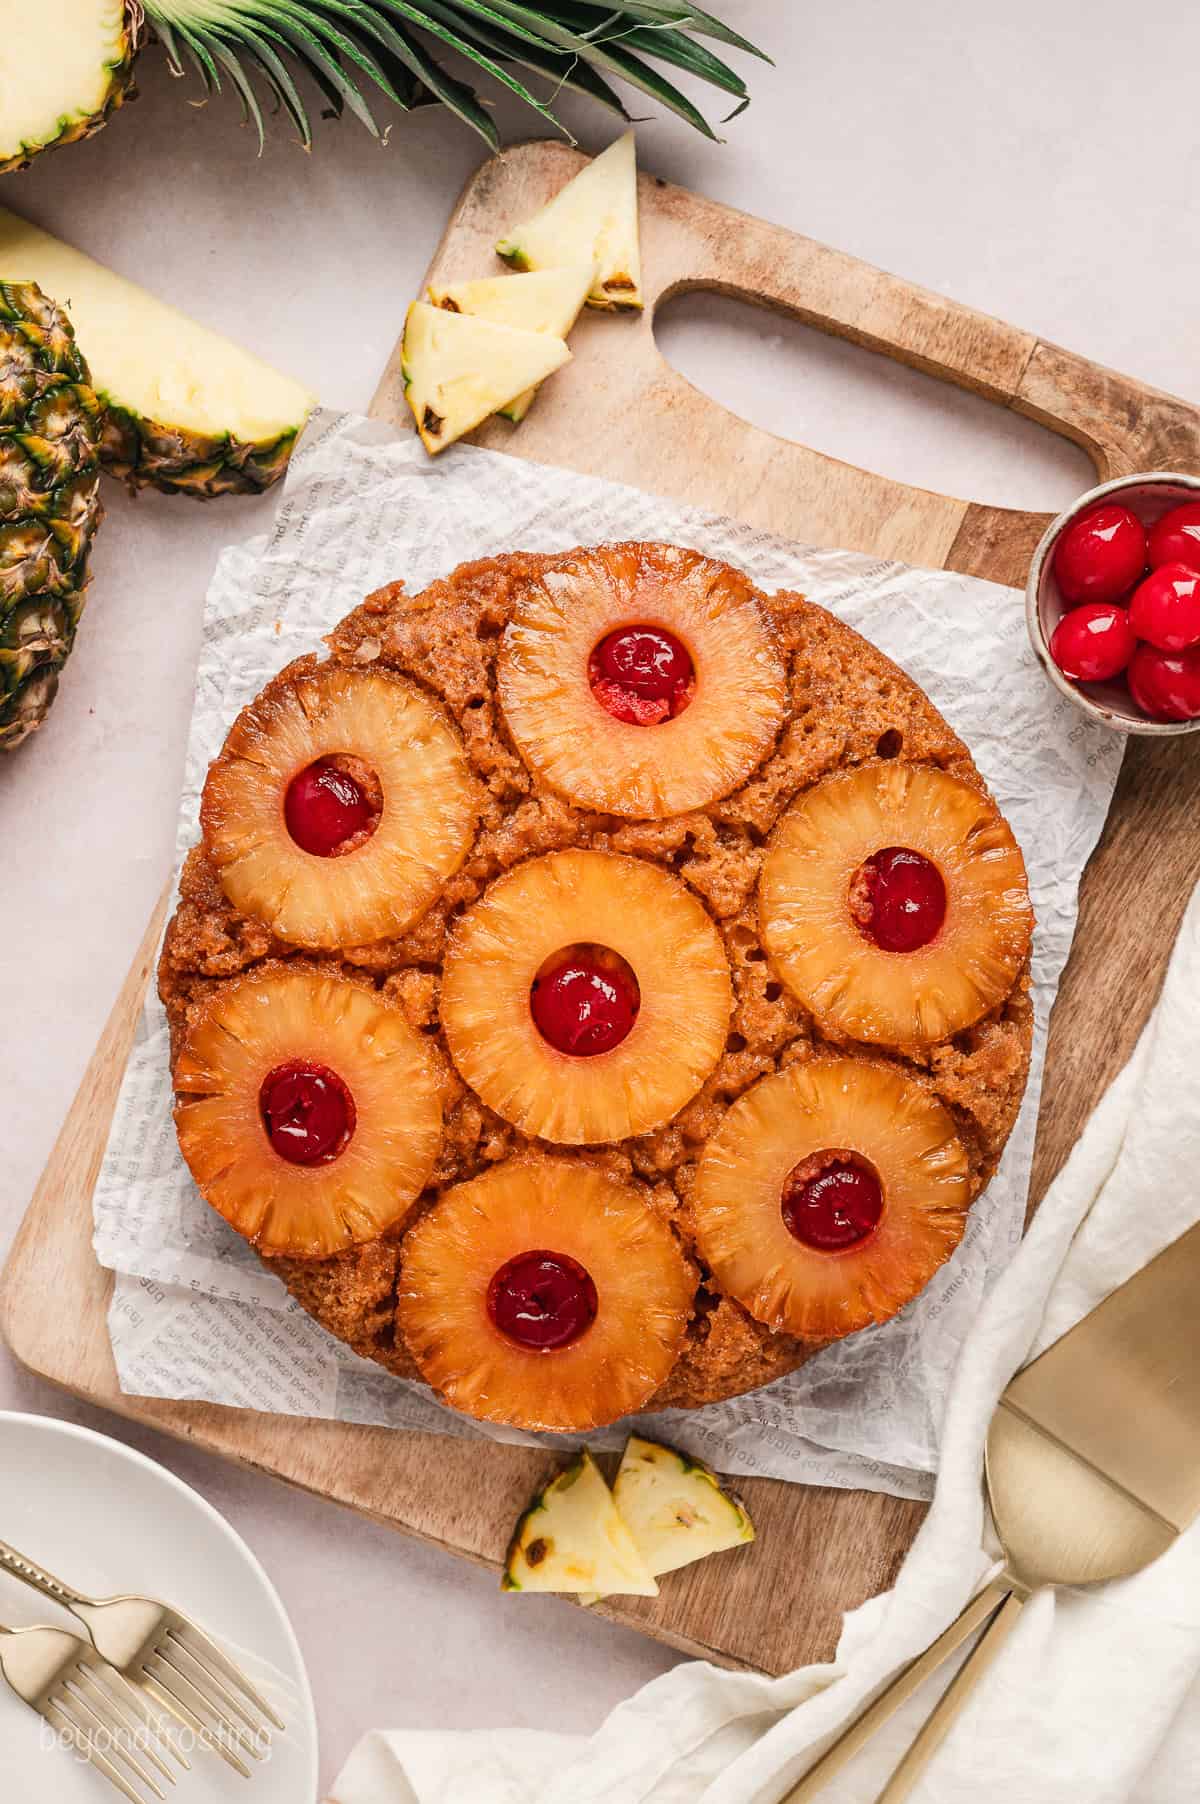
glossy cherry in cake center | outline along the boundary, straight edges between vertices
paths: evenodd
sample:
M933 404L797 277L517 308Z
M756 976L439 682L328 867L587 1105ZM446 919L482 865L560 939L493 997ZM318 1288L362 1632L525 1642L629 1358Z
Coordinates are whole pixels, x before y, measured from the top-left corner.
M695 665L685 645L668 629L647 625L631 625L610 633L598 642L589 657L588 676L593 695L604 709L616 719L640 726L658 725L684 712L695 692Z
M510 1259L493 1274L487 1292L487 1311L494 1326L517 1345L534 1352L556 1351L574 1344L591 1326L599 1310L596 1286L587 1270L570 1256L546 1250L532 1250Z
M816 1251L841 1252L856 1246L873 1234L883 1213L883 1191L877 1172L867 1161L850 1152L829 1150L812 1155L793 1168L783 1184L781 1210L786 1227L795 1239Z
M634 1026L640 1007L640 990L636 976L629 964L609 948L593 945L576 945L562 949L547 960L532 983L529 1003L534 1022L543 1038L559 1052L575 1057L589 1057L608 1052L622 1043Z
M937 935L945 920L947 901L945 883L936 865L922 854L906 847L894 846L881 849L859 867L850 883L850 908L861 932L882 950L897 953L913 952L929 944Z
M292 839L304 851L316 856L331 857L359 842L378 824L380 810L371 792L378 789L378 781L360 759L324 757L301 770L287 787L284 808L286 826Z
M357 1119L352 1095L343 1080L329 1068L307 1061L295 1060L272 1069L260 1085L259 1103L263 1124L273 1150L290 1163L307 1167L330 1163L342 1153L352 1137Z

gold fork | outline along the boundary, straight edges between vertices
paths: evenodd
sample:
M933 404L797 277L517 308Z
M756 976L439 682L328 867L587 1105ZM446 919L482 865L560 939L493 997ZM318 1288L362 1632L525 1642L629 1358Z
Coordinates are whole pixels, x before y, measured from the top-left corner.
M1200 1223L1164 1251L1013 1379L1002 1396L987 1435L985 1476L992 1517L1005 1553L1005 1570L977 1596L935 1644L916 1660L851 1724L779 1804L808 1804L936 1667L981 1626L985 1630L875 1803L902 1804L1013 1628L1029 1596L1043 1587L1090 1585L1137 1573L1161 1555L1200 1512L1200 1312L1194 1304L1200 1276Z
M239 1669L198 1625L174 1608L155 1599L135 1595L101 1599L89 1598L0 1540L0 1568L66 1608L83 1623L98 1656L186 1728L204 1745L215 1749L235 1770L248 1779L251 1771L242 1756L261 1761L269 1750L272 1727L283 1732L285 1723Z
M173 1785L176 1778L157 1750L164 1746L186 1771L188 1764L151 1713L140 1695L81 1638L50 1626L14 1630L0 1626L0 1672L14 1693L43 1717L63 1740L86 1758L132 1804L150 1804L150 1799L166 1800L159 1778Z

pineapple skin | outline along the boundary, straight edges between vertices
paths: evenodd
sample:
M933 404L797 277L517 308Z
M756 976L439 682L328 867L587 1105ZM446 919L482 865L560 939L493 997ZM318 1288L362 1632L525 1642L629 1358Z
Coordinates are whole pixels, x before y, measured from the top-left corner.
M49 150L78 142L95 134L107 124L111 114L137 95L133 74L135 61L144 39L144 20L141 5L135 0L125 0L123 24L112 60L108 64L108 86L101 105L88 113L60 116L57 133L41 143L26 143L6 153L0 153L0 175L27 168L35 156Z
M41 726L57 692L59 675L71 652L84 604L91 544L103 513L98 497L101 408L66 314L34 284L0 283L0 750L12 751Z
M304 422L272 439L242 440L231 434L210 437L145 418L105 396L101 457L107 473L123 481L131 491L145 488L207 500L229 495L255 495L266 491L284 475Z

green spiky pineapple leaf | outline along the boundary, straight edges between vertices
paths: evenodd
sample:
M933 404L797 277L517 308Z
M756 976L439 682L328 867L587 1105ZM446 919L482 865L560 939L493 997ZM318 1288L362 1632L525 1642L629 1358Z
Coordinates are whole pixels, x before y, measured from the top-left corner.
M619 10L640 21L685 27L695 34L709 37L770 63L772 59L766 52L711 14L682 0L633 0L625 0Z
M313 139L308 111L297 77L307 76L335 115L350 110L375 137L382 135L366 96L375 93L404 110L430 101L445 105L496 149L499 137L489 111L470 83L446 71L440 59L448 52L460 57L490 82L508 90L550 125L565 132L553 109L560 88L572 86L627 119L628 113L609 76L638 89L709 137L716 136L700 109L655 66L663 63L740 100L739 112L749 98L743 78L696 39L707 38L757 56L766 55L710 13L679 0L641 0L614 7L583 0L316 0L144 0L144 9L177 73L192 70L208 95L231 86L262 144L265 134L263 101L289 118L306 149Z

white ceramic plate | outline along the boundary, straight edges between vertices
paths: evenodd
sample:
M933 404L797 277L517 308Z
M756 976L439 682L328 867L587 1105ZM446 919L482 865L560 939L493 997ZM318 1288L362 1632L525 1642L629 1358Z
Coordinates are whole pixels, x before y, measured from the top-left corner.
M190 1753L192 1772L180 1774L171 1803L311 1804L317 1789L317 1734L308 1679L291 1625L270 1581L248 1548L207 1502L167 1471L116 1441L56 1420L0 1412L0 1537L83 1591L100 1597L132 1591L168 1599L233 1650L278 1705L287 1727L248 1784L211 1752ZM49 1728L0 1683L0 1800L53 1800L53 1804L100 1804L119 1795L104 1779L53 1740ZM74 1620L6 1574L0 1572L0 1623L16 1628L46 1622L71 1629Z

